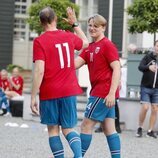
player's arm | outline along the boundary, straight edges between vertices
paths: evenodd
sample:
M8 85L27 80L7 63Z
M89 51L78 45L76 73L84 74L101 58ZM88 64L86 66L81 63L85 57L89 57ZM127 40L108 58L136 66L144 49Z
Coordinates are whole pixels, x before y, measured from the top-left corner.
M118 61L113 61L112 63L111 61L110 67L111 67L113 71L112 75L112 79L109 93L105 99L106 100L106 104L109 108L110 107L115 105L115 94L117 89L119 85L120 80L121 70L120 62Z
M77 35L82 39L83 43L82 49L88 47L89 43L87 38L82 30L79 26L75 27L74 26L74 30Z
M84 59L79 56L75 58L75 69L77 69L81 67L86 63Z
M12 87L13 87L17 90L19 90L21 86L21 84L17 84L17 85L14 83L12 79L10 79L11 88Z
M67 10L67 14L68 18L66 19L65 17L64 20L67 21L71 26L72 24L72 26L74 30L77 35L78 36L82 39L83 43L82 49L83 48L84 48L88 47L89 43L87 38L82 30L77 23L77 20L74 9L73 9L70 7L68 7ZM75 25L76 24L78 25Z
M45 62L42 60L36 60L34 64L33 80L33 82L31 94L31 109L33 113L38 114L39 114L38 110L38 106L36 102L36 96L39 91L39 89L43 79L44 71Z
M43 60L36 60L34 64L33 80L32 90L31 95L31 97L35 98L37 94L39 91L40 86L43 78L44 73L44 69L45 63Z

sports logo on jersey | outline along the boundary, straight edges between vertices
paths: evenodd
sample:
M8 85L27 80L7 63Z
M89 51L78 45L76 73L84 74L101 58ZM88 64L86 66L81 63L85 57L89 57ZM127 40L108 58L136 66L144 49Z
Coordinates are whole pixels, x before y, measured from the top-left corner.
M100 50L100 47L96 47L95 52L96 55Z

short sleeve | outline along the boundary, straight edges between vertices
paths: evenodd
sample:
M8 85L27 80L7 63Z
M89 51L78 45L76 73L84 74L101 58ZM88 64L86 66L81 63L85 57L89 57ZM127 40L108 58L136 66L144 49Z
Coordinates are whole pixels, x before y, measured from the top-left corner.
M35 62L37 60L44 60L45 62L45 58L44 51L39 41L38 42L38 38L36 38L33 43L33 62Z
M114 61L119 60L119 54L117 49L115 45L111 42L106 42L105 48L105 52L104 55L105 56L107 61L110 63Z
M83 42L81 38L80 38L76 35L72 33L71 34L73 41L75 51L76 50L81 50L83 45Z

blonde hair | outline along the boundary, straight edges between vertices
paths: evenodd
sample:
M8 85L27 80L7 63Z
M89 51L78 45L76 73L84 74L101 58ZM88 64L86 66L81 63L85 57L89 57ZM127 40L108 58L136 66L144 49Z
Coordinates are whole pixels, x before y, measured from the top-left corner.
M106 27L107 25L107 20L102 16L98 14L96 14L94 15L90 17L89 16L88 22L89 24L90 20L93 20L95 25L98 27L99 26L101 26Z

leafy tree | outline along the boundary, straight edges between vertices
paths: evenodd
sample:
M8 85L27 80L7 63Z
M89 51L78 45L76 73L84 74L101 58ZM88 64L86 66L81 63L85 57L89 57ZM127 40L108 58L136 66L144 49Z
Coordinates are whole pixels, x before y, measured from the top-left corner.
M62 18L68 17L66 15L66 8L69 6L75 9L76 15L78 18L79 11L79 7L75 4L71 2L68 0L38 0L30 6L29 11L29 18L27 20L28 24L29 23L31 31L32 30L34 30L39 34L43 31L39 21L39 14L40 10L44 8L45 7L49 6L55 10L58 20L58 22L57 26L59 29L68 30L72 31L72 29L70 25L65 22Z
M156 37L156 33L158 30L158 0L134 0L134 2L127 8L127 12L132 18L128 20L128 29L130 33L141 33L145 31L147 31L149 33L154 33L154 42Z

